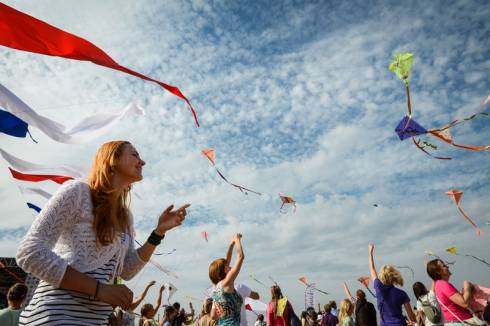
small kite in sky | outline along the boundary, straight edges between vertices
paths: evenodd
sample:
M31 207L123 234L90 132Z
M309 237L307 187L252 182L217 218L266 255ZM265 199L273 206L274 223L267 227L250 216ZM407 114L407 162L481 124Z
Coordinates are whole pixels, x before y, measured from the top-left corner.
M202 153L211 163L220 177L227 183L234 187L235 187L245 194L248 194L248 192L251 192L258 195L261 195L261 193L255 191L244 187L233 183L229 181L228 180L221 172L216 166L215 161L216 156L215 154L215 150L211 148L206 148L201 151Z
M165 283L165 287L168 291L167 303L168 302L170 302L170 300L177 290L178 290L172 283L168 282L169 283Z
M53 26L4 4L0 2L0 45L18 50L82 61L87 61L132 75L144 80L156 83L167 91L180 98L186 102L194 118L197 128L199 124L195 110L190 102L181 92L177 87L159 81L122 66L101 49L92 43L82 38Z
M463 216L474 228L477 235L477 236L481 236L481 231L476 224L461 208L459 203L463 193L462 191L454 189L452 189L446 192L446 193L454 202L460 212Z
M454 265L455 263L455 261L451 262L443 260L441 257L436 254L430 249L427 249L423 252L427 255L431 257L431 256L441 260L444 261L445 264L450 265Z
M298 278L299 281L308 287L312 287L314 291L315 290L326 295L329 295L329 293L325 291L321 290L317 288L313 285L307 282L307 281L306 277L302 276L303 277Z
M202 230L201 235L205 240L207 243L208 241L208 233L207 231L203 231Z
M357 279L370 293L372 296L376 298L376 296L369 287L370 281L370 277L368 276L362 276Z
M490 263L489 263L485 260L481 258L477 257L473 255L467 254L460 254L459 255L458 250L456 247L452 246L447 248L446 251L453 255L470 257L490 267Z
M296 202L294 198L292 197L281 194L279 194L282 204L280 208L280 212L283 213L287 213L287 210L283 209L285 205L291 205L294 207L293 212L297 211L296 210Z
M367 288L369 287L370 281L370 277L368 276L363 276L358 278L358 281L362 284Z
M245 304L245 309L252 312L256 315L258 316L258 315L253 309L250 304L246 303L248 304Z
M410 87L409 78L413 62L413 54L409 53L396 53L388 69L404 82L407 100L407 115L400 121L395 130L400 140L411 138L414 145L426 154L437 159L446 160L450 160L450 157L435 156L430 153L427 149L437 150L437 146L431 143L414 138L417 136L428 134L437 138L455 147L469 150L490 152L490 145L478 146L462 145L454 142L450 133L450 128L473 119L480 116L488 116L489 114L485 112L478 112L462 119L457 119L453 121L441 128L427 129L423 127L412 118L412 111L410 95ZM490 99L490 95L482 102L481 107L483 107L489 103Z

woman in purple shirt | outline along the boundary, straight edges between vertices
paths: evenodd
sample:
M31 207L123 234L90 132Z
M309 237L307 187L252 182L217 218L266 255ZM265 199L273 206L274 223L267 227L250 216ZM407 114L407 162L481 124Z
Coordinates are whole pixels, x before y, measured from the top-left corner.
M402 313L402 306L404 306L409 319L409 324L415 323L416 318L411 306L409 297L404 291L394 286L396 285L403 286L403 279L399 271L394 267L390 265L384 265L380 268L379 277L376 271L374 261L374 244L369 244L369 261L371 277L373 281L374 287L376 293L378 309L381 321L381 326L406 326L407 322Z

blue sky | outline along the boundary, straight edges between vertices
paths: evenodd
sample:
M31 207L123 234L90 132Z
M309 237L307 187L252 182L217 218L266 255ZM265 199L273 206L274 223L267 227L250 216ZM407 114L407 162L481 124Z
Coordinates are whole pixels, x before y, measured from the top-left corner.
M26 139L1 138L1 148L23 159L44 164L75 164L88 166L99 144L116 138L132 141L146 162L143 181L134 188L143 199L133 198L132 205L139 240L148 236L160 211L171 203L193 203L186 225L167 236L162 250L178 249L173 255L158 259L161 264L179 274L177 299L185 302L185 295L199 296L208 285L207 268L210 261L223 255L233 232L243 232L246 260L240 280L258 289L266 302L270 294L247 277L250 272L265 283L270 274L283 288L298 309L303 303L303 288L296 278L305 276L333 296L318 296L321 303L342 297L340 283L345 280L356 290L358 277L367 274L367 244L375 241L378 264L411 265L415 270L415 279L405 272L407 293L414 280L429 281L423 270L424 248L442 253L449 245L488 259L489 181L488 154L458 150L432 140L440 146L439 154L455 157L450 162L431 159L416 149L408 140L400 142L393 130L406 112L403 84L386 69L394 53L407 50L415 54L411 84L414 118L428 129L478 111L480 101L490 93L488 71L490 67L490 5L487 1L431 2L368 1L332 3L321 1L208 2L204 1L85 2L44 0L35 2L7 1L9 5L89 40L101 47L121 64L181 88L195 105L203 127L197 130L185 104L153 84L93 64L0 49L1 82L40 113L69 125L90 113L121 110L127 102L135 101L146 109L146 116L124 121L106 135L89 144L69 146L52 142L37 130L30 130L40 141L37 145ZM0 222L0 255L14 255L17 241L33 220L3 161L0 175L3 218ZM454 128L453 136L459 143L483 145L490 139L489 119L485 118ZM204 147L216 148L219 168L233 181L265 193L262 197L245 196L222 182L199 152ZM454 268L454 282L460 287L464 278L489 286L486 266L460 257ZM482 227L484 234L479 240L444 193L452 187L465 191L461 205ZM150 265L128 285L139 291L148 280L169 280ZM279 214L279 191L296 197L299 206L295 214ZM199 235L202 230L208 230L210 243L205 243Z

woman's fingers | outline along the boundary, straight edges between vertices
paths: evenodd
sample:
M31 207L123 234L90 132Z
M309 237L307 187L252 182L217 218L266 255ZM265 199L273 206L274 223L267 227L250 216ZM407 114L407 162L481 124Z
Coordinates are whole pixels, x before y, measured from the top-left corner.
M174 206L173 204L169 206L168 206L163 213L163 214L167 214L171 212Z

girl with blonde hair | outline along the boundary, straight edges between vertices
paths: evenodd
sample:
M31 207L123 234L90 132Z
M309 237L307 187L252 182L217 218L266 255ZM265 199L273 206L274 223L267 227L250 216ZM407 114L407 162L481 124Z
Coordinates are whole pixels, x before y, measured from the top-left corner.
M340 309L338 317L339 322L340 326L355 326L354 322L351 316L354 310L354 306L352 302L348 299L343 299L340 303Z
M79 180L67 181L47 203L36 218L27 234L21 242L17 251L17 263L21 268L39 278L40 282L30 303L21 314L20 325L61 324L101 325L106 324L114 306L119 306L126 310L132 306L133 293L125 285L113 284L114 277L120 276L126 280L133 278L144 266L168 231L180 225L185 219L187 204L174 211L172 205L165 209L158 219L155 228L144 245L136 250L134 246L133 218L129 209L129 194L133 183L142 180L142 169L145 164L134 147L128 141L113 141L104 144L98 149L86 182Z
M402 307L404 307L406 311L411 324L416 322L416 317L410 304L410 300L405 291L394 286L396 285L403 286L403 279L399 271L394 267L390 265L385 265L380 268L379 275L376 271L374 260L374 244L369 244L369 262L371 277L376 294L377 303L381 321L380 326L407 326L407 322L402 313Z

